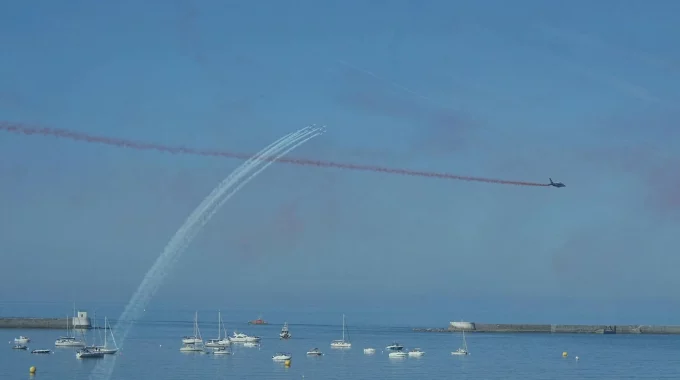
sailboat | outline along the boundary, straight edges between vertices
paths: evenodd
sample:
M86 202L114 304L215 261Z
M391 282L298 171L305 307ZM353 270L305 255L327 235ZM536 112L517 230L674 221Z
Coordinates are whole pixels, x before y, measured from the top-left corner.
M342 334L342 339L340 340L335 340L331 342L330 346L333 348L351 348L351 344L348 333L346 333L345 316L343 313ZM347 335L347 339L345 339L345 335Z
M104 329L104 341L103 345L89 347L87 348L92 348L96 349L104 354L113 354L117 353L118 349L113 332L108 322L107 316L105 318ZM114 348L108 347L107 332L107 326L111 335L114 346Z
M465 330L462 330L463 343L463 347L459 348L455 351L451 352L452 355L469 355L468 347L466 342L465 335Z
M59 337L55 342L55 346L60 347L70 347L81 348L86 346L84 341L75 337L75 333L70 330L69 323L69 318L67 315L66 320L66 332L67 330L66 336Z
M289 331L288 325L287 322L285 322L280 333L280 339L290 339L292 336Z
M226 333L226 329L224 329L224 337L222 337L223 325L221 315L221 311L218 311L218 338L214 339L209 339L204 346L212 348L223 348L231 344L228 334Z
M189 337L183 337L182 341L183 345L180 349L180 351L185 352L203 352L203 341L201 337L200 332L198 325L197 313L196 311L194 321L194 327L193 336Z

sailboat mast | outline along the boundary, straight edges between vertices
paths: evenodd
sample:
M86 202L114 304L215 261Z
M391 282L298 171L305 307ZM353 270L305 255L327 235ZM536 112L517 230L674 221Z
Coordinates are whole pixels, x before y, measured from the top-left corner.
M345 340L345 316L343 313L343 317L342 334L342 339L344 343Z
M221 340L221 311L218 310L218 340Z

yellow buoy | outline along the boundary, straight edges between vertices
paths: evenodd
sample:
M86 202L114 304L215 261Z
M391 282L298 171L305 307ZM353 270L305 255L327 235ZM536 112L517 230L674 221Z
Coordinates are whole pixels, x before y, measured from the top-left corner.
M562 353L563 358L564 357L567 357L568 355L568 354L566 351Z
M35 374L36 372L36 368L35 366L31 366L29 369L29 373L31 374Z

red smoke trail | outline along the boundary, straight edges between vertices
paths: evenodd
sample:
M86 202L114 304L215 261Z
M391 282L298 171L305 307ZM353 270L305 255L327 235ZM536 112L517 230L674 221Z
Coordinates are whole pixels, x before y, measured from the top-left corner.
M19 134L52 136L93 143L98 143L141 150L155 150L175 154L186 154L243 159L247 159L253 156L249 154L181 147L175 147L116 138L90 135L85 133L62 129L29 127L21 124L0 121L0 130ZM305 166L343 169L412 176L480 182L524 186L551 186L546 184L530 182L505 180L456 175L447 173L431 172L366 165L343 163L296 158L281 158L277 162ZM273 160L268 157L262 157L261 160Z

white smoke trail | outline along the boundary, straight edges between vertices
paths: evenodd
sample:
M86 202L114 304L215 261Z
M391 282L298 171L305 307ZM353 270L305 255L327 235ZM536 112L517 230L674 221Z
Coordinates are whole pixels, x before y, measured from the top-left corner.
M178 230L167 245L162 253L148 272L117 322L116 331L119 336L117 340L121 348L134 321L138 320L142 311L156 292L170 269L200 230L229 198L233 196L236 192L275 161L305 142L323 133L324 129L316 127L305 127L278 140L249 159L233 172L214 189L192 213ZM109 361L99 362L89 378L100 378L111 379L116 357ZM262 164L261 168L253 173L232 190L239 180Z

